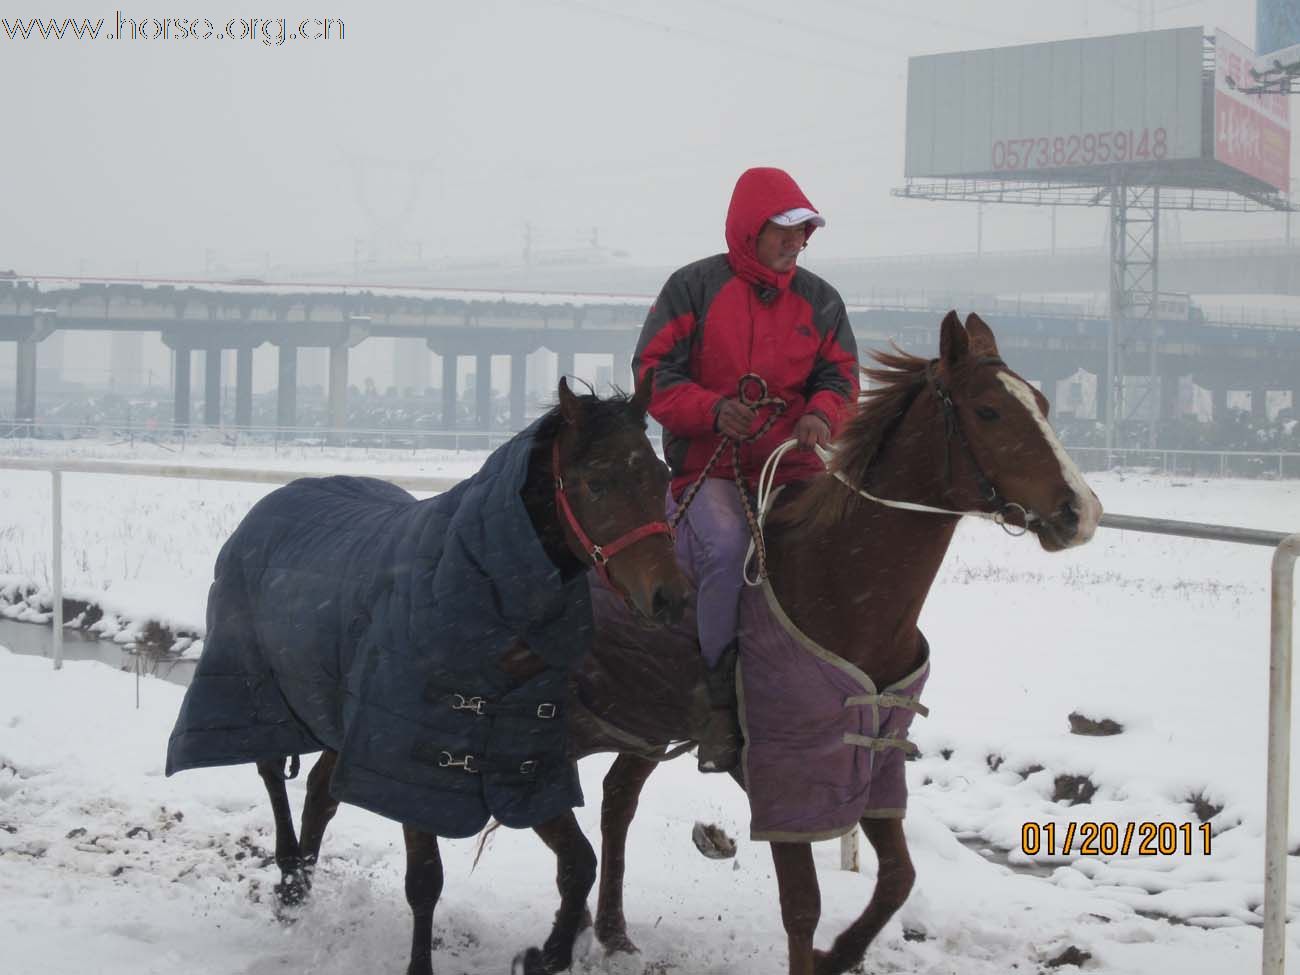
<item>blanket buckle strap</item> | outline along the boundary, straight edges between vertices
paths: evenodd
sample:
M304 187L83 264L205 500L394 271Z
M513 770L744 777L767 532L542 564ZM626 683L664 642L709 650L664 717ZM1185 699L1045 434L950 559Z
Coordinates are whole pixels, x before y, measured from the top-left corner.
M444 750L440 754L438 762L439 767L446 768L462 768L466 773L476 774L481 770L478 768L476 756L472 754L467 754L460 758L456 758L449 752Z
M454 702L449 706L454 710L468 710L479 716L483 716L487 702L482 696L474 696L467 698L458 693L454 693Z

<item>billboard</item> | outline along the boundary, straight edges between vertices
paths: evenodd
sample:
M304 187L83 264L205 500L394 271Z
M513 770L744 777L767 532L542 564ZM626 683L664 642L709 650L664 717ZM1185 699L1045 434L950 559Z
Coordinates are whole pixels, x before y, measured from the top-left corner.
M1293 0L1257 0L1257 28L1256 49L1262 54L1268 54L1300 43L1300 6Z
M1229 83L1229 79L1245 79L1256 60L1254 53L1245 45L1220 30L1216 32L1214 95L1214 159L1284 192L1289 189L1291 138L1288 97L1279 93L1246 95Z
M907 177L1002 177L1012 179L1098 179L1098 167L1150 168L1204 157L1203 31L1196 27L909 58L905 173Z

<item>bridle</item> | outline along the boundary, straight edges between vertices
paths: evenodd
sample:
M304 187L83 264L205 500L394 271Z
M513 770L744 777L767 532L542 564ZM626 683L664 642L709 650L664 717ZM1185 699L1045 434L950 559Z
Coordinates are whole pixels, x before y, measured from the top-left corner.
M552 444L552 467L554 476L556 505L604 583L616 591L621 591L614 583L609 574L607 565L610 559L639 540L657 534L667 534L671 539L676 537L672 527L664 520L652 521L632 529L608 544L602 545L594 543L582 527L568 499L560 463L559 441L558 433Z
M962 426L951 396L938 377L938 358L927 363L925 374L926 385L939 400L945 431L944 490L952 488L952 452L955 439L974 469L980 498L994 510L957 510L907 501L898 501L878 497L849 481L842 471L835 471L832 476L862 497L880 505L900 510L959 517L973 517L992 521L1014 538L1025 534L1030 525L1042 519L1018 503L1001 497L979 463ZM792 439L780 444L765 463L759 477L758 490L758 503L760 522L764 519L771 497L776 470L782 456L798 444ZM1006 366L999 356L986 356L976 360L977 365ZM814 448L823 462L829 465L832 453L819 445ZM1024 528L1007 522L1007 516L1017 512L1024 521ZM755 586L761 580L753 580L746 573L746 582Z
M953 512L958 514L983 516L993 520L1012 536L1023 535L1032 521L1038 520L1037 516L1018 503L1002 498L975 456L950 395L938 377L938 358L928 361L925 374L927 384L939 401L944 421L945 435L944 481L946 490L952 488L952 445L955 437L973 468L980 498L994 510L990 512L980 511ZM1026 526L1018 531L1011 531L1006 520L1006 515L1018 511ZM985 356L976 360L976 365L1007 366L999 356Z

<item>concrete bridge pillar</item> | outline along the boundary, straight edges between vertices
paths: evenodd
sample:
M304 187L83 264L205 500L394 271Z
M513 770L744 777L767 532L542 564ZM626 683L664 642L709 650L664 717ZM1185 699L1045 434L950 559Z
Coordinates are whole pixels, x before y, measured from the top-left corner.
M36 412L37 372L37 341L33 339L19 339L16 344L16 379L15 418L19 423L17 432L32 435Z
M1159 420L1175 420L1179 418L1180 389L1181 377L1173 372L1162 371L1159 378L1160 387L1159 414Z
M345 428L347 424L346 404L349 368L349 343L343 342L329 346L328 398L329 424L332 429L337 431Z
M174 426L184 429L190 425L192 351L189 347L176 346L173 351L174 372L173 383L174 400L173 417Z
M613 353L612 359L612 382L614 386L619 388L630 395L634 390L635 386L632 369L632 360L633 350L627 349Z
M559 378L567 376L572 379L574 376L574 367L575 355L572 350L557 350L557 386Z
M510 388L509 397L510 423L512 430L517 431L522 430L526 424L526 374L527 358L526 353L517 351L510 354Z
M476 426L481 430L489 430L491 425L491 363L492 357L490 353L480 352L475 355L475 410Z
M1107 383L1108 377L1106 371L1093 373L1096 379L1095 390L1095 417L1098 423L1108 423L1111 409L1111 392Z
M204 423L208 426L219 426L221 421L221 367L222 349L209 347L204 352L205 371L204 394Z
M442 427L446 430L454 430L457 425L458 374L458 356L453 352L443 352L442 357Z
M290 428L296 426L296 398L298 346L290 344L280 344L278 348L277 417L277 426L281 428Z
M1040 384L1041 391L1047 398L1054 408L1057 401L1059 384L1069 375L1058 367L1045 366L1039 368L1037 378Z
M250 427L252 423L252 375L253 349L249 347L239 347L236 354L236 384L235 423L237 427Z
M1251 389L1251 414L1254 419L1259 420L1267 420L1267 390L1265 387L1257 386Z
M1211 388L1212 404L1212 417L1215 422L1222 422L1227 419L1228 411L1227 403L1228 389L1225 385L1216 385Z

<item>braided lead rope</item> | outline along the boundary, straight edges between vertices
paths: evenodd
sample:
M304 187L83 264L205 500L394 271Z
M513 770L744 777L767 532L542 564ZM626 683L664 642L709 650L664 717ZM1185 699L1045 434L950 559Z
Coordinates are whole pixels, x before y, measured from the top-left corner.
M769 406L773 410L756 431L738 439L720 435L712 455L700 473L684 494L680 505L668 521L674 532L687 509L696 496L729 442L732 449L733 476L750 531L752 551L756 543L759 551L760 571L766 576L766 554L759 522L751 507L740 471L740 449L742 444L755 441L765 435L784 412L788 404L780 397L768 395L766 382L754 373L743 375L738 381L738 391L740 402L756 411ZM746 383L750 380L757 381L762 392L757 398L749 399L746 393Z

